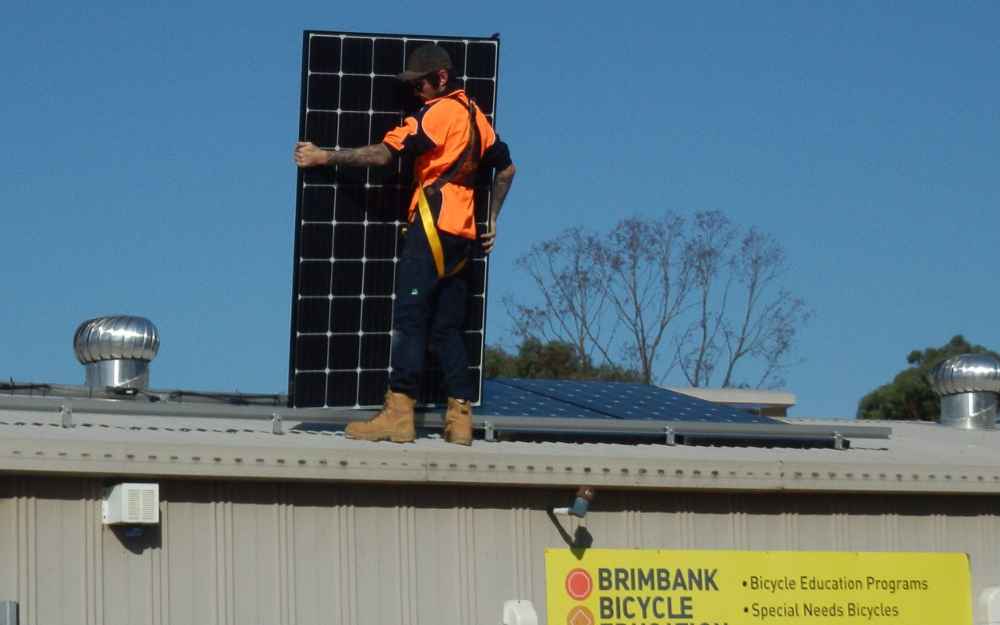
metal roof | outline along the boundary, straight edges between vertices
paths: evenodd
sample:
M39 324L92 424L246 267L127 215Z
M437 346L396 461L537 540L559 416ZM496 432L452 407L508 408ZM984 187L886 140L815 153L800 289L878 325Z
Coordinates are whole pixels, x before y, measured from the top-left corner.
M684 444L792 444L842 448L852 438L888 438L891 430L887 427L842 425L834 428L823 425L792 426L772 418L759 416L650 385L590 381L505 379L486 381L483 404L475 410L474 425L491 442L498 436L506 438L546 437L559 440L626 439ZM368 412L351 408L288 408L286 396L210 393L186 391L122 390L40 384L0 384L0 390L7 390L8 406L33 409L48 401L51 408L71 404L89 411L152 416L266 418L280 414L298 420L344 425L355 419L365 419ZM432 410L417 416L431 427L441 427L441 417Z
M346 439L329 422L346 416L332 411L298 411L276 423L261 418L261 408L250 407L179 404L169 406L122 401L73 399L68 412L62 398L0 397L0 470L70 474L263 479L577 486L581 484L619 488L829 491L871 491L1000 493L1000 432L963 431L927 423L893 422L890 440L855 440L848 450L595 443L476 442L469 448L446 444L437 435L424 433L415 444L371 443ZM789 425L850 429L858 422L798 421ZM426 415L426 423L437 422L438 416Z

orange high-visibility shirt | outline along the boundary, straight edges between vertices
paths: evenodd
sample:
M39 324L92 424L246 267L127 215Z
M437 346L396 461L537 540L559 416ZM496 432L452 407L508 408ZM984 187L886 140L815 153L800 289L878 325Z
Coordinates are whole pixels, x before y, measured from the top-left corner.
M415 155L414 176L420 188L431 184L453 165L467 147L470 140L470 130L468 106L469 99L464 90L460 89L438 98L427 101L420 111L404 120L403 124L386 134L382 142L395 153L404 152ZM452 180L441 188L441 206L437 226L439 230L469 239L477 237L474 210L474 191L471 180L464 184L459 180ZM475 160L480 160L486 151L498 141L490 122L476 105L475 117L480 137L480 153ZM409 206L408 220L413 223L417 209L417 195L415 191Z

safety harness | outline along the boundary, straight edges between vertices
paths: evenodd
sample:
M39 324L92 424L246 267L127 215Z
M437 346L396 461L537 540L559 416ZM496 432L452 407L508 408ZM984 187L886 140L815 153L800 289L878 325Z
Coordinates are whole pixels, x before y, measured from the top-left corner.
M441 188L456 178L460 179L458 184L466 184L478 167L480 148L480 137L475 117L475 107L470 98L468 105L470 125L470 140L464 151L452 165L430 185L418 188L418 203L422 225L431 250L437 273L439 279L455 275L465 267L468 258L464 258L450 271L446 272L444 254L437 226L437 215L434 215L427 197L428 194L440 196L438 204L439 210L443 203L441 196Z

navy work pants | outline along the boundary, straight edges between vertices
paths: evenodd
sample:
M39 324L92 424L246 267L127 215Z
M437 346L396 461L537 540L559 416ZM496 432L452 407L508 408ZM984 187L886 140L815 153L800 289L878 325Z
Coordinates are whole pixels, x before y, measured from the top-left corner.
M424 365L428 339L442 366L448 395L460 399L472 400L473 396L464 341L466 303L468 287L462 272L455 276L438 279L432 254L418 214L414 222L408 228L399 262L393 312L393 328L390 389L417 398L419 389L419 377ZM439 232L445 260L446 271L471 254L473 242L450 234Z

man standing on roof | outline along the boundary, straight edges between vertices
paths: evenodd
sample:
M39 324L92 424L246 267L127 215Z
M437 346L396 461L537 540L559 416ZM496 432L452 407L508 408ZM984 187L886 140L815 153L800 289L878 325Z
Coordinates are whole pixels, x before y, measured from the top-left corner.
M431 345L440 358L449 395L443 435L448 442L469 445L472 439L471 402L474 396L463 339L467 284L460 271L473 254L477 235L474 211L473 183L480 166L496 169L487 231L479 237L483 251L489 253L495 246L497 219L516 172L506 145L499 139L486 118L452 74L452 63L445 49L429 43L413 50L399 79L411 85L425 105L399 127L388 132L381 143L358 148L326 152L309 142L295 143L294 159L299 168L332 165L367 167L389 165L397 155L415 156L414 172L416 189L409 208L409 227L399 262L393 313L394 324L390 381L383 409L371 421L350 423L345 432L351 438L408 442L415 440L414 410L429 330Z

